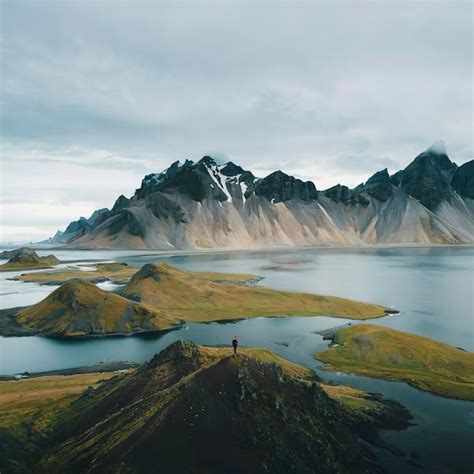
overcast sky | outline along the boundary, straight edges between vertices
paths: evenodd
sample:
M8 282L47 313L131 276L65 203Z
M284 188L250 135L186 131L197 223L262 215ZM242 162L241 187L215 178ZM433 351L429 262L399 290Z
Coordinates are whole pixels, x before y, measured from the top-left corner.
M131 195L146 173L161 171L174 160L197 159L206 154L233 161L261 176L277 169L314 182L319 190L341 182L353 187L386 166L391 173L405 166L421 151L440 138L445 141L451 159L460 164L473 158L472 137L472 2L381 2L188 3L1 1L1 30L2 240L45 238L81 215L89 216L95 208L110 207L119 194Z

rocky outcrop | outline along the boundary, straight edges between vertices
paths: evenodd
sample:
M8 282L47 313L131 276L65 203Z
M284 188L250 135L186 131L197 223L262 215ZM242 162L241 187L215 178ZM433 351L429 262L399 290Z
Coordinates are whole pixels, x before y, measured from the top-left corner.
M306 201L317 200L318 196L315 185L311 181L304 182L286 174L281 171L276 171L265 178L257 182L253 189L255 195L264 197L273 203L285 202L296 199L297 200Z
M0 266L0 270L4 271L18 269L24 269L47 268L58 264L61 262L54 255L40 256L32 249L27 247L23 247L15 250L1 252L0 258L9 258L8 262Z
M453 175L451 182L452 187L461 197L470 199L474 199L474 159L457 168Z

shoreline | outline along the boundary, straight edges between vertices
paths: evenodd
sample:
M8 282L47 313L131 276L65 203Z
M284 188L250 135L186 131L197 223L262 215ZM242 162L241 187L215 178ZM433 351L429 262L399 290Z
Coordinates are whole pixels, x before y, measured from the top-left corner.
M0 382L6 381L19 380L50 376L66 376L82 374L98 373L121 372L130 369L138 368L141 364L133 362L123 361L102 362L88 366L84 366L35 372L29 373L31 372L26 371L19 374L0 374Z
M58 246L46 244L32 244L31 248L35 250L79 251L87 252L94 251L106 252L123 251L139 252L139 256L148 256L147 251L151 255L160 254L169 255L226 253L251 252L268 252L291 251L314 250L361 250L368 251L382 249L424 248L474 248L474 242L472 243L446 244L426 243L394 243L362 244L358 245L352 244L343 245L331 244L325 244L302 246L289 246L247 247L229 248L225 247L205 248L169 249L146 249L123 247L110 248L94 247L80 247ZM18 246L12 245L4 245L0 244L1 249L14 249Z
M154 334L159 335L163 335L169 332L177 330L189 324L196 324L205 325L217 323L218 324L234 324L241 321L262 318L276 319L281 318L315 318L324 317L336 319L350 319L356 323L361 323L375 319L379 319L396 314L400 314L399 312L393 313L394 310L389 309L385 309L384 314L380 316L354 319L347 316L329 315L287 315L283 314L277 315L271 315L247 316L218 319L206 321L191 321L181 320L180 323L168 328L160 329L137 330L129 333L104 333L77 335L64 335L53 333L42 333L31 329L27 329L17 325L16 321L12 320L18 311L29 306L4 309L0 309L0 337L42 337L67 341L70 340L80 340L100 338L129 337ZM342 327L351 325L354 323L347 323L345 325L323 331L328 332L332 330L336 331ZM4 322L6 318L9 320L10 324Z

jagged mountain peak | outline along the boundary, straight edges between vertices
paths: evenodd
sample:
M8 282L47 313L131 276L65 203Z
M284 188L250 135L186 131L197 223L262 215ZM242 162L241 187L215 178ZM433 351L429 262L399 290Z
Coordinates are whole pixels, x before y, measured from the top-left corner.
M233 162L229 161L229 162L222 166L221 171L225 176L229 176L229 177L248 172L238 165L234 164Z
M391 179L392 183L396 186L402 187L407 193L419 201L427 208L433 212L443 200L449 200L452 194L450 183L453 175L457 168L457 165L451 161L445 152L446 150L443 142L437 142L420 154L404 169L394 174Z
M215 160L215 159L208 155L204 155L197 163L197 164L212 165L218 166Z
M432 153L438 155L443 155L447 156L447 152L445 143L443 140L439 140L435 142L430 146L430 147L426 149L425 153Z
M390 182L390 178L387 167L384 169L373 174L365 183L365 186L369 186L380 183L388 183Z
M318 196L316 188L313 182L309 181L305 182L299 179L289 175L280 170L277 170L257 182L254 189L255 194L266 198L273 203L283 202L295 199L306 201L317 200Z
M112 211L118 211L128 206L130 202L130 199L123 195L123 194L119 196L119 197L114 204L113 208L112 206Z

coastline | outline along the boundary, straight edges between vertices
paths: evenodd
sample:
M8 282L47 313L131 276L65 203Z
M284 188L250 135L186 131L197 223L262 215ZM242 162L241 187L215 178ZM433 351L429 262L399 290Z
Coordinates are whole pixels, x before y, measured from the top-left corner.
M118 372L136 368L140 366L140 364L134 362L122 361L100 362L89 366L85 366L37 372L24 372L20 374L0 374L0 382L4 381L19 380L51 376L65 376L83 374L99 373Z
M425 248L474 248L474 242L470 243L448 244L424 243L390 243L362 244L358 245L354 244L341 245L331 244L324 244L305 246L284 246L240 247L191 248L173 249L149 248L145 249L125 247L78 247L63 245L33 243L30 247L36 250L79 251L99 251L103 252L110 251L126 251L139 252L138 255L143 256L159 254L172 255L227 253L252 252L268 252L291 251L314 250L359 250L368 251L382 249ZM21 244L14 244L8 243L8 245L0 243L0 249L12 249Z

